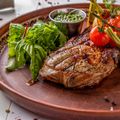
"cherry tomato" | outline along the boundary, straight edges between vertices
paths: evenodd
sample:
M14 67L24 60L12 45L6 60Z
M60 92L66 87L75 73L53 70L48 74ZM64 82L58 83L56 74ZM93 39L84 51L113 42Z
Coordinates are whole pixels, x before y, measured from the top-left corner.
M113 26L120 28L120 16L116 16L118 17L112 18L109 20L109 24L111 24ZM116 31L119 36L120 36L120 31L115 30L113 31Z
M116 24L119 29L120 27L120 19L117 24Z
M97 46L104 46L108 44L110 40L109 36L103 32L101 32L99 31L97 26L96 26L93 28L92 29L90 33L90 40Z
M116 47L116 43L111 39L110 39L109 43L111 47Z
M117 18L111 18L109 21L110 24L117 27L120 27L120 26L117 26L118 22L120 22L120 16L115 17Z

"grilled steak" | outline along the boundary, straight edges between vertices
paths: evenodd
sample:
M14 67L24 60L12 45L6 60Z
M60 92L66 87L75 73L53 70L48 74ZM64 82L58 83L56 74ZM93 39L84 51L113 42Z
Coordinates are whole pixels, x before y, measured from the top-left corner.
M50 54L45 61L43 66L39 73L45 80L49 80L54 82L62 84L66 87L77 87L81 88L87 86L91 86L97 84L106 77L110 75L111 73L117 66L119 52L117 49L109 48L101 48L94 46L94 45L89 39L89 35L90 29L86 29L80 36L76 37L73 38L66 43L65 46Z

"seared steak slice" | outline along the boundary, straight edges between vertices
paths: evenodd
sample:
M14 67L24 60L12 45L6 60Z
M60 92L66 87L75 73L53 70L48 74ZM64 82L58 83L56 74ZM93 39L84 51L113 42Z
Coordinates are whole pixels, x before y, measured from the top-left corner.
M41 70L40 69L40 74L45 80L49 80L54 82L62 84L66 87L77 87L81 88L87 86L91 86L97 84L104 78L110 75L113 70L117 67L117 63L119 52L117 49L107 48L99 48L93 45L93 44L89 39L89 30L87 30L87 34L85 31L84 34L75 38L75 37L68 41L65 45L65 46L50 54L45 61L43 66Z

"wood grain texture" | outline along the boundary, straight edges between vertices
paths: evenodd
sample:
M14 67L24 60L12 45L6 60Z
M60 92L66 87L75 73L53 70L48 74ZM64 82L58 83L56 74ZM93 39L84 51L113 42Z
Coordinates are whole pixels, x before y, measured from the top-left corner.
M15 102L21 106L29 110L37 113L41 115L53 118L58 118L66 120L78 119L82 120L86 119L87 120L91 118L92 119L100 120L101 119L107 119L111 120L114 119L119 120L120 118L120 80L119 69L113 72L113 74L104 80L100 85L95 87L91 89L78 90L74 90L66 89L62 86L57 85L49 82L45 82L41 81L34 85L30 87L25 85L26 81L30 79L31 77L28 68L26 68L10 73L6 73L5 71L5 67L7 60L7 48L6 48L0 57L0 71L1 77L0 82L0 86L5 93ZM15 22L20 23L35 17L40 16L44 16L48 14L51 10L58 8L59 7L53 7L45 9L36 11L23 16L16 19L11 22ZM107 96L112 100L116 101L117 105L112 112L111 110L110 112L110 104L107 104L103 99L104 96ZM76 4L72 5L60 6L60 8L66 7L87 8L89 4ZM1 28L0 31L0 36L4 34L8 29L9 23L8 24Z

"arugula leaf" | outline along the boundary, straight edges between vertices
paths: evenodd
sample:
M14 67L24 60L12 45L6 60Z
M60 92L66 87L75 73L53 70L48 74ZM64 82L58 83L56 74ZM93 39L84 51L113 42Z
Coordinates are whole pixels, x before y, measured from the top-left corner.
M68 35L68 31L66 27L61 23L55 23L55 24L60 31L65 35L67 36Z
M27 32L25 37L25 41L29 41L30 43L32 40L32 44L37 44L41 46L48 52L54 50L58 47L62 46L64 42L65 43L67 41L67 37L60 31L56 25L51 22L48 23L48 24L41 22L43 23L39 22L37 23L33 26L34 27L29 28ZM55 45L57 44L58 46ZM62 40L61 38L62 36Z
M57 24L58 26L56 26L56 24L54 24L53 22L51 22L49 24L50 29L53 29L54 30L53 33L51 34L52 38L51 39L53 40L56 47L60 47L63 46L65 43L67 41L68 37L67 38L65 34L67 34L67 31L66 28L62 26L60 24ZM60 26L58 27L58 26ZM66 33L64 34L64 33ZM60 29L61 29L61 30ZM54 49L55 50L55 49Z
M29 46L25 46L24 49L29 55L31 60L30 61L30 72L31 70L33 80L36 80L37 76L38 76L39 70L41 67L44 60L47 55L48 52L51 51L55 50L57 47L61 47L67 40L66 36L60 31L56 25L51 22L47 23L44 23L40 21L41 22L37 22L33 27L29 28L24 39L25 44L27 43L28 44L32 46ZM31 47L31 51L30 48L30 47Z

